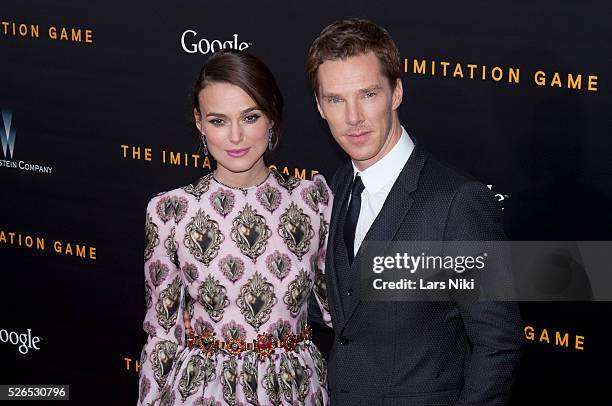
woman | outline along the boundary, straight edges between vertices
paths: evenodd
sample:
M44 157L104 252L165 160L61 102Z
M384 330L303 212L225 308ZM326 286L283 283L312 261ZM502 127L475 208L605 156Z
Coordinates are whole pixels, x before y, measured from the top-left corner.
M149 337L141 356L139 404L254 405L323 405L328 403L325 360L310 340L310 329L306 322L308 297L312 286L326 321L331 324L324 297L324 256L332 199L331 193L322 175L307 181L284 176L268 168L263 156L278 144L282 119L282 96L269 69L253 55L227 49L212 56L200 73L194 88L194 118L206 152L217 160L217 169L190 185L160 194L148 203L146 223L145 282L147 312L143 326ZM186 326L194 333L186 336ZM182 315L188 313L187 325Z

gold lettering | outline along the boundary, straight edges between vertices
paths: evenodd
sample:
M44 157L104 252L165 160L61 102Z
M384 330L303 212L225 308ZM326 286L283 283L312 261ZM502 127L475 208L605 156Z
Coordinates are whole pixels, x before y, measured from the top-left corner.
M18 28L20 36L27 36L28 32L28 28L27 25L23 24L19 24L19 28Z
M425 70L426 60L421 60L419 65L418 63L417 65L417 61L416 58L413 62L413 73L425 74Z
M545 341L548 343L550 343L549 336L548 338L548 333L546 329L543 329L539 340L540 342Z
M140 160L140 147L132 147L132 159L135 159Z
M575 89L581 89L581 76L579 73L575 79L571 73L569 73L568 76L568 88Z
M131 358L124 357L124 361L126 361L126 370L129 370L130 368L130 362L132 361Z
M575 349L580 350L584 350L584 338L586 337L582 336L576 335L575 340Z
M453 73L453 77L461 76L459 77L463 78L463 74L461 66L458 62Z
M71 29L71 40L74 42L81 42L81 31L80 29L74 30L76 29Z
M597 92L598 76L590 75L589 74L588 81L588 85L587 89L590 91L592 91Z
M520 70L519 68L510 68L509 71L509 83L513 83L512 82L519 84Z
M562 85L559 73L557 72L555 72L553 76L553 78L550 85L551 87L553 86L562 87Z
M181 161L181 153L177 153L175 154L174 152L170 151L170 162L171 164L180 165Z
M205 156L203 166L203 168L207 168L209 169L213 168L211 166L210 160L208 156Z
M444 62L440 62L440 63L443 67L443 76L446 76L447 74L447 66L451 65L450 64L449 62L442 61Z
M561 333L557 331L555 335L555 344L558 346L563 346L567 347L568 345L569 336L568 333L565 333L562 338Z
M492 69L491 73L493 80L499 82L503 77L503 72L501 68L496 66Z
M151 148L144 148L144 160L150 162L151 160Z
M467 66L470 70L470 79L473 79L474 68L478 67L476 66L478 65L471 64L467 64Z
M542 86L546 85L546 76L544 72L542 71L536 71L534 75L534 80L536 84L537 85Z
M301 174L298 169L299 168L295 168L295 173L294 177L297 178L302 179L302 180L306 179L306 170L304 169L302 169Z
M76 256L83 257L85 257L85 246L82 246L77 244L76 247Z

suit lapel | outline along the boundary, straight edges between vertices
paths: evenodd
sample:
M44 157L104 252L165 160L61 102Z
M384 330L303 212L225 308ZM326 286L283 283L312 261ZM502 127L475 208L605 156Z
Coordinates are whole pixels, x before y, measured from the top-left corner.
M343 235L341 231L346 213L345 209L351 184L352 166L350 163L339 169L338 176L339 182L334 193L333 208L330 223L326 261L326 282L328 287L328 291L333 295L333 300L332 307L335 308L335 315L340 325L344 320L344 312L340 289L340 272L349 270L346 248L343 239Z
M407 215L414 201L411 194L416 190L421 170L426 160L427 156L426 152L416 144L412 153L394 184L386 199L380 212L365 236L364 241L384 241L388 242L393 240L399 229L405 216ZM353 289L357 295L348 307L344 311L344 318L345 324L349 321L359 303L360 289ZM360 266L362 255L361 247L356 255L351 268L351 274L356 278L361 279Z

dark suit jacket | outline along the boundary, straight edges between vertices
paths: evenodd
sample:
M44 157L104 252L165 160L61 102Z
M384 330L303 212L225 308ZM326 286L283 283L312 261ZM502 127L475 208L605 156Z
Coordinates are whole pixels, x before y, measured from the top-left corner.
M334 329L334 340L328 363L328 381L333 406L356 405L502 405L508 403L520 358L523 340L520 314L516 302L450 301L426 302L403 301L389 302L359 301L359 250L351 268L348 262L343 230L353 171L350 163L338 169L332 180L331 187L335 197L329 233L326 266L327 295ZM417 144L366 236L365 241L488 241L505 239L500 207L487 187L460 174L431 157ZM311 310L317 313L318 307L314 301ZM310 319L316 321L321 319L314 315Z

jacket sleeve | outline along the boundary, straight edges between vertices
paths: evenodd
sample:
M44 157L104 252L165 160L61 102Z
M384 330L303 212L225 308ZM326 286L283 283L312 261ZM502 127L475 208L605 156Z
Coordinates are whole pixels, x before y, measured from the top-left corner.
M464 374L464 385L457 405L504 405L509 404L513 385L521 359L523 347L522 322L518 304L512 301L490 300L459 300L457 304L463 320L468 337L473 346ZM467 182L459 188L452 202L445 231L445 241L463 241L480 242L505 240L501 210L493 195L483 184L476 182ZM494 284L507 283L508 280L495 279ZM495 276L511 277L503 271Z
M140 364L138 405L148 405L158 398L174 362L177 353L183 349L185 344L185 333L183 315L184 289L177 258L172 249L175 244L175 222L164 223L159 216L159 203L163 194L152 199L147 206L145 228L145 250L144 254L145 292L146 313L143 324L143 328L148 334L147 342L142 350Z
M309 319L310 323L324 324L332 328L332 324L327 295L327 290L325 274L325 259L331 214L333 203L333 196L331 191L322 175L315 175L313 180L318 190L318 201L320 226L319 231L319 245L317 254L312 265L315 270L315 279L312 292L310 296L308 309Z

